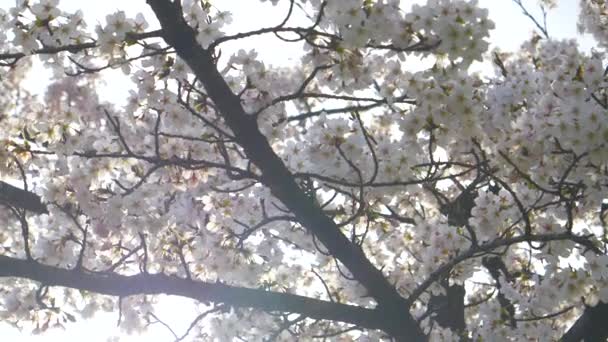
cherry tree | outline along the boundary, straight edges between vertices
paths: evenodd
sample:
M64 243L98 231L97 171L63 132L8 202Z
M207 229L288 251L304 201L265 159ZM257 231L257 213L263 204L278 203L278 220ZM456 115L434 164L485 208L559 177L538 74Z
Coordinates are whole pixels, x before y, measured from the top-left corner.
M156 17L127 17L123 11L107 14L105 22L88 27L81 12L62 11L58 0L20 1L0 13L0 179L0 319L17 327L41 332L107 311L115 312L124 331L135 334L171 314L156 309L159 293L191 298L198 311L187 331L171 331L176 340L342 340L375 341L532 340L597 341L608 337L608 239L606 222L608 178L608 99L605 64L608 6L603 0L580 0L579 30L593 34L598 46L590 54L579 49L575 40L553 40L543 18L532 15L520 0L513 0L538 30L517 52L489 51L489 32L495 25L476 1L436 0L410 6L397 0L274 0L261 6L283 5L287 12L273 24L260 19L259 30L227 34L233 19L219 1L141 0ZM267 65L254 50L225 53L224 45L262 36L302 48L301 63L290 68ZM120 69L133 84L125 106L110 103L95 92L109 69ZM53 72L44 96L37 96L21 86L34 60ZM493 65L493 76L470 72L475 61ZM547 0L539 2L544 16L556 3Z

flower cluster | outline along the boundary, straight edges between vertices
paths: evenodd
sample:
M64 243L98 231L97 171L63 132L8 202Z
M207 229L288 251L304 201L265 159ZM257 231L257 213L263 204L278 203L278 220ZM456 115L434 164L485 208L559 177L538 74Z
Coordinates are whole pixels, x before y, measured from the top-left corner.
M72 14L63 12L58 7L59 0L42 0L30 6L27 1L17 1L17 5L9 10L9 14L0 9L0 28L3 28L3 32L11 31L13 37L12 42L12 48L25 54L29 54L42 46L48 47L66 45L77 43L84 42L86 36L82 30L84 26L83 15L80 11ZM0 33L0 43L4 43L7 39L6 33ZM35 17L30 19L31 14Z
M232 20L229 12L218 12L212 15L210 11L211 7L207 2L188 0L182 4L182 6L186 20L190 25L196 28L198 33L197 40L203 48L207 48L211 43L225 34L221 30L222 26L230 24Z
M7 11L0 9L0 62L12 67L0 75L0 177L26 181L30 195L41 197L49 212L24 214L19 206L0 197L0 221L7 225L0 235L0 253L7 257L29 258L59 268L124 275L164 273L188 281L198 281L284 294L289 293L369 308L377 304L365 285L336 255L363 255L411 305L411 313L432 339L452 340L463 334L472 339L559 338L587 305L608 305L608 259L606 255L606 208L608 148L605 9L604 1L582 0L581 28L595 35L601 49L587 55L573 41L531 38L518 53L493 52L488 61L496 66L495 76L469 73L471 62L482 59L493 24L477 1L430 0L406 10L398 0L271 1L277 8L284 4L310 21L307 27L294 27L297 15L278 26L232 36L222 33L232 16L204 1L181 1L182 14L198 43L215 57L209 68L232 92L221 98L204 86L207 75L194 74L177 50L164 44L158 31L148 31L147 18L115 11L89 33L81 12L70 14L58 9L58 0L43 0L33 3L22 1ZM218 304L198 325L201 336L253 339L268 335L280 340L310 339L346 329L346 339L381 340L383 332L348 328L345 323L268 314L238 306L240 298L233 298L230 307ZM76 313L86 319L99 310L117 310L116 302L94 294L37 288L23 279L1 278L0 318L8 322L37 321L39 310L58 322ZM253 50L231 50L222 43L267 34L305 45L298 67L274 67ZM154 297L134 296L121 299L122 327L129 333L142 330L154 312ZM96 94L105 69L122 67L125 81L133 83L124 106L107 103ZM447 295L450 285L465 288L463 319L466 328L445 326L433 301ZM55 74L43 97L18 91L33 58L36 54ZM310 228L309 213L329 218L327 225L351 251L339 251ZM304 216L288 201L292 194L307 211ZM411 68L411 57L421 57L418 68ZM236 112L223 112L226 98Z
M139 13L135 19L127 18L124 11L119 11L117 12L106 16L106 23L104 26L100 25L96 25L96 32L101 52L113 58L117 54L124 53L124 44L128 44L129 39L127 35L142 32L146 29L148 25L144 17Z
M368 1L350 0L348 1L329 1L326 10L329 21L339 33L345 47L352 48L363 47L369 43L373 44L391 43L400 48L407 48L414 43L431 46L437 45L436 53L445 54L450 60L460 62L467 66L474 60L481 60L481 54L487 50L488 44L484 39L489 36L489 30L493 29L494 25L488 18L488 11L477 7L477 1L462 1L432 0L423 5L413 5L411 10L404 15L400 9L399 1Z
M581 13L579 17L578 26L580 31L592 34L599 44L605 48L608 44L608 30L606 24L608 20L608 6L606 2L601 0L583 0L579 2Z

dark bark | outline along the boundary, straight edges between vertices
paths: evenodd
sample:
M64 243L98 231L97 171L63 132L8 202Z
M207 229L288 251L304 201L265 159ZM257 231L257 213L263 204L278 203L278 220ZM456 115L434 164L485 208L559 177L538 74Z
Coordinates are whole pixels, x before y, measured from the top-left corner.
M386 312L347 305L328 302L296 295L266 291L259 289L250 289L214 283L198 282L160 274L152 275L141 274L133 276L70 270L44 265L38 263L0 255L0 277L16 277L29 279L50 286L61 286L115 296L124 296L142 294L168 294L182 296L205 302L221 303L240 308L252 308L267 311L280 311L298 313L313 318L339 321L370 329L386 329ZM564 342L593 341L605 341L608 337L608 304L601 303L594 307L588 307L585 311L560 340ZM429 309L437 312L435 319L441 326L457 330L464 325L464 309L459 306L464 303L464 289L450 288L445 296L438 296L429 303ZM27 198L34 199L33 203L41 203L41 199L35 194L10 186L15 189L20 196L11 196L3 204L20 208L19 201L10 203L11 199ZM484 263L493 277L503 273L508 280L513 277L505 267L486 259ZM37 214L43 211L30 210Z
M428 309L435 313L434 320L441 326L445 328L449 328L459 334L465 332L466 327L465 318L465 308L464 299L466 292L464 286L460 285L452 285L447 288L445 295L440 295L432 296L428 304Z
M30 279L49 286L62 286L116 296L163 293L182 296L205 302L209 301L240 307L271 311L294 312L311 318L347 322L363 328L384 330L400 341L417 341L427 339L409 312L410 301L403 298L384 276L366 257L363 251L342 234L336 225L297 185L291 173L272 149L257 127L254 117L245 113L238 98L230 89L216 68L211 53L197 44L194 31L185 23L176 4L166 0L147 0L162 25L162 37L190 67L202 83L247 156L261 171L263 183L295 214L302 225L317 237L334 257L344 264L377 302L379 307L374 310L281 293L194 281L161 274L142 274L127 276L111 273L96 273L83 270L68 270L0 255L0 277L18 277ZM608 315L608 303L587 309L563 337L562 341L604 341L608 335L608 326L605 322ZM440 325L457 330L464 329L464 288L450 287L445 297L434 299L439 304L436 319ZM36 195L0 181L0 203L39 214L48 212L45 206ZM441 209L451 223L464 225L468 220L476 194L472 187ZM19 59L22 55L2 55L0 58ZM514 325L514 312L509 311L506 317ZM93 43L81 44L78 49L94 47ZM55 53L53 49L36 51L38 53ZM488 268L494 278L497 273ZM508 308L510 303L500 303ZM68 47L67 51L76 50Z
M501 312L501 319L509 324L512 328L516 327L517 323L515 319L515 308L511 302L500 290L502 286L500 282L500 276L502 275L506 281L511 282L513 278L503 261L499 256L487 256L482 258L482 264L488 271L495 282L495 285L498 290L497 298L502 309Z
M245 112L238 97L233 93L215 66L211 52L204 49L197 43L195 33L183 19L181 10L173 3L167 0L147 0L149 4L160 22L163 38L189 66L198 79L203 83L208 95L216 105L225 121L234 133L236 140L243 149L248 158L261 170L263 183L295 214L301 224L321 241L330 253L348 268L354 278L362 284L386 314L385 331L400 341L421 341L427 339L409 312L410 303L399 294L396 289L372 263L368 260L360 247L353 243L339 230L337 226L297 185L292 174L274 152L266 139L258 129L255 117Z
M589 342L595 342L606 341L608 338L608 304L600 302L599 304L594 307L586 307L584 312L569 330L565 334L560 341L565 342L578 342L582 341Z
M40 198L35 194L13 186L0 180L0 204L5 204L18 209L24 209L39 214L48 213L46 206L42 202Z
M0 255L0 277L13 277L24 278L39 282L47 286L59 286L88 291L100 294L123 297L141 294L163 294L181 296L204 302L221 303L239 308L252 308L269 312L275 311L297 313L315 319L321 319L344 322L371 329L380 329L383 325L384 316L379 311L355 306L324 301L297 295L231 286L219 283L212 283L190 280L162 274L147 274L143 273L131 276L126 276L113 273L92 272L84 270L70 270L46 265L33 261L29 261Z

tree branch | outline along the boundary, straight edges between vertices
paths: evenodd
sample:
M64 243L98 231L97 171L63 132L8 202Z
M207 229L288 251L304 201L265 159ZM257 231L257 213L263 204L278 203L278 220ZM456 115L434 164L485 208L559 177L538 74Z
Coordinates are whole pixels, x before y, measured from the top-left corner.
M60 46L46 47L34 50L30 55L41 54L54 54L66 51L72 53L77 53L81 51L97 47L99 45L95 42L87 42L89 43L73 44ZM137 40L158 37L160 33L159 29L154 31L139 33L129 33L128 38L132 40ZM0 53L0 61L3 60L12 59L16 61L28 55L22 52L18 52L14 53L7 52L5 53Z
M13 186L0 180L0 204L5 204L15 208L24 209L39 214L44 214L48 213L46 206L42 202L40 198L35 194Z
M80 270L69 270L42 264L35 261L29 261L0 255L0 277L13 277L24 278L39 282L47 286L59 286L102 294L120 297L143 294L151 295L158 294L174 295L189 298L203 302L216 302L240 308L252 308L268 312L277 311L301 314L310 318L344 322L371 329L382 329L384 318L380 311L355 306L324 301L297 295L254 289L245 288L216 283L189 280L163 274L148 274L142 273L130 276L126 276L115 273L95 272Z
M563 336L559 341L563 342L596 341L605 341L608 337L608 326L606 323L606 319L608 316L608 304L600 302L599 304L594 307L586 307L584 312L567 332Z
M386 332L401 341L415 341L426 340L426 336L409 313L410 302L404 299L378 269L368 260L360 247L354 244L339 230L334 221L324 214L321 208L315 205L298 186L292 174L274 152L266 139L258 129L255 117L245 112L238 98L232 91L216 68L211 53L200 46L197 42L195 32L184 20L180 11L168 0L147 0L161 25L163 38L189 66L193 72L203 84L209 96L216 105L227 124L234 132L236 141L242 146L247 156L262 172L262 182L269 187L274 196L281 200L295 215L300 223L323 243L330 253L348 268L356 280L360 282L377 302L386 315Z

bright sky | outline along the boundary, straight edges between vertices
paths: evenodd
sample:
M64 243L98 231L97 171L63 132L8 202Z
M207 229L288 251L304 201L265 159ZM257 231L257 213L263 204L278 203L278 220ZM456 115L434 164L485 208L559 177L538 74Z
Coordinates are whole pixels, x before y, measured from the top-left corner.
M123 336L120 341L172 341L173 337L165 328L159 325L152 326L148 332L141 336L129 336L121 335L116 326L118 313L97 315L94 320L77 322L69 325L67 331L55 330L40 336L32 336L29 331L19 331L0 323L0 335L6 340L36 342L52 340L67 341L104 342L114 336ZM522 15L520 9L510 0L479 0L480 6L490 9L490 18L496 22L496 29L492 32L491 43L500 47L504 51L515 51L522 42L529 37L534 28L533 23ZM211 1L222 10L227 10L233 13L233 23L229 28L229 33L239 32L276 25L281 21L285 13L285 6L272 7L269 1L263 4L256 0L233 0L219 1ZM91 31L97 23L105 23L105 15L118 10L124 10L129 18L141 11L149 20L151 26L156 26L154 17L144 0L112 0L94 1L60 0L60 8L67 11L83 10L87 22ZM223 46L223 56L228 56L239 49L256 49L260 58L268 63L275 65L290 65L298 62L299 44L284 45L269 35L258 39L243 40ZM589 36L581 37L577 34L576 28L578 0L559 0L559 7L548 14L548 29L550 36L558 38L577 38L584 49L589 50L594 44ZM171 298L162 302L161 307L156 311L180 336L196 315L183 299ZM129 87L128 82L116 82L123 76L120 71L103 72L111 86L107 86L99 91L102 101L122 102ZM28 90L42 93L45 85L45 78L39 75L49 75L39 70L35 70L36 77L31 77L24 86ZM540 18L536 0L523 0L529 10ZM0 8L7 9L15 3L11 0L0 0ZM406 10L410 4L425 2L420 0L401 0ZM278 3L288 3L284 0Z

